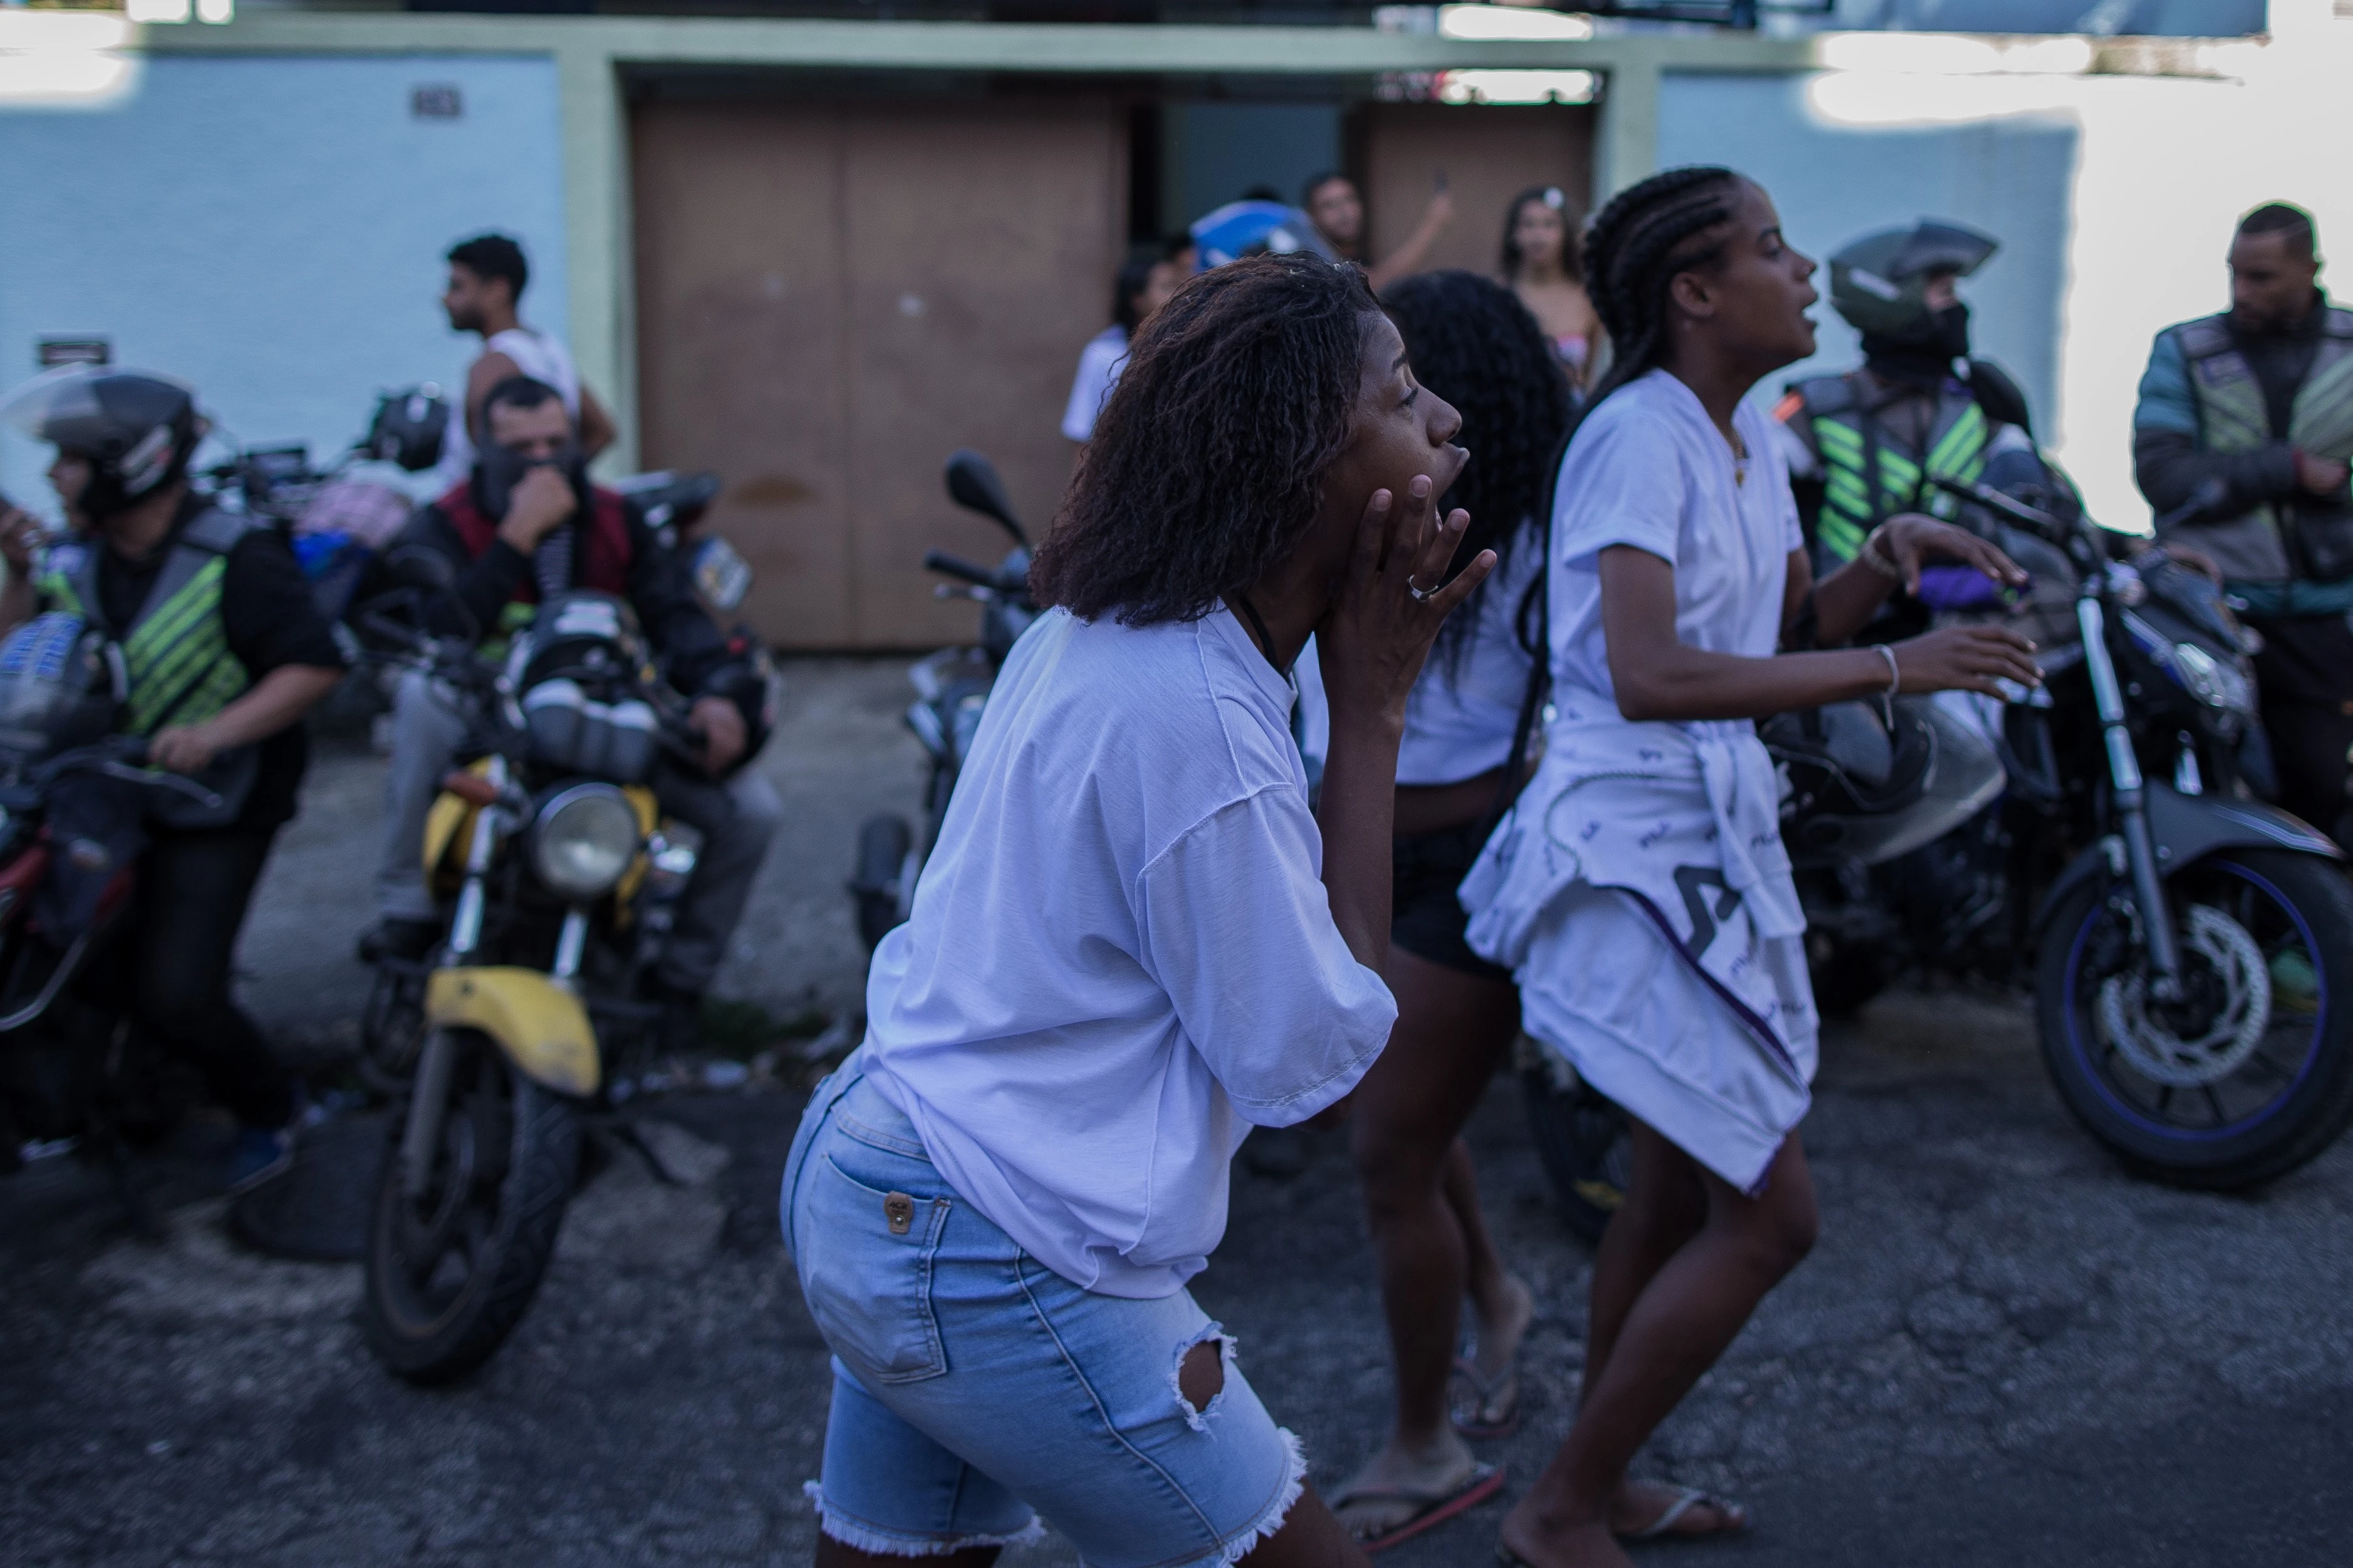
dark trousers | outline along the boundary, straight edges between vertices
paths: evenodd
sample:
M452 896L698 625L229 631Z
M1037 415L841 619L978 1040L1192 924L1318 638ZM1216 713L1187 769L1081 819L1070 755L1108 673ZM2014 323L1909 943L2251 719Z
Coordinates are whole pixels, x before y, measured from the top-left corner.
M135 1018L169 1051L197 1068L215 1100L249 1127L276 1128L288 1124L293 1110L292 1078L272 1054L258 1026L230 997L229 982L234 947L253 890L277 832L276 826L196 831L157 830L139 866L137 901L127 947Z
M2348 821L2348 749L2353 749L2353 632L2343 616L2330 616L2255 622L2265 644L2255 658L2263 721L2277 778L2279 805L2344 843L2353 843L2353 822Z

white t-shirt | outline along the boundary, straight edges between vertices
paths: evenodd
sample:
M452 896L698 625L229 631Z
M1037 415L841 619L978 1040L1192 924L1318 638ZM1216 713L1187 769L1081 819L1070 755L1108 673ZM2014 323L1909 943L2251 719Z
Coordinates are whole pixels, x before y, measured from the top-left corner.
M1749 455L1745 482L1736 479L1735 455L1691 389L1664 370L1654 370L1605 399L1578 428L1564 461L1556 491L1551 615L1556 687L1614 698L1602 620L1598 556L1606 546L1630 545L1660 557L1674 567L1677 637L1687 646L1746 657L1770 657L1778 646L1788 554L1803 543L1783 454L1766 415L1744 399L1733 420ZM1727 518L1737 531L1725 537Z
M521 374L547 384L558 392L576 427L580 410L578 376L568 352L559 339L530 329L519 327L494 333L484 341L482 354L500 353L511 359ZM466 480L474 463L475 448L465 424L463 382L453 404L441 458L434 471L440 494Z
M1088 440L1101 409L1116 383L1129 353L1128 336L1124 329L1116 325L1106 328L1083 347L1060 426L1062 434L1071 441Z
M1131 628L1050 611L1019 639L997 680L905 923L884 937L869 974L865 1070L918 1129L929 1156L955 1191L1044 1264L1085 1289L1133 1299L1171 1295L1205 1265L1227 1222L1228 1163L1250 1124L1288 1126L1324 1110L1353 1088L1386 1043L1397 1009L1378 973L1356 963L1333 921L1299 756L1288 728L1293 694L1229 612L1220 609L1198 622Z
M1456 616L1470 620L1459 643L1442 635L1409 695L1396 780L1399 785L1439 785L1471 779L1504 764L1508 759L1534 660L1518 637L1517 618L1525 593L1540 566L1541 534L1525 527L1513 542L1516 547Z

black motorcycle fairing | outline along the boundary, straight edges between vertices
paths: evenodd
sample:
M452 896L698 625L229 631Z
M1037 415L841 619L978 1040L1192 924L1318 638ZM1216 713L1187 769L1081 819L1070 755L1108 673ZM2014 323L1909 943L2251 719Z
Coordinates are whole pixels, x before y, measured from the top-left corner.
M2288 813L2257 801L2185 795L2164 784L2151 780L2145 784L2147 820L2161 874L2170 879L2217 850L2234 848L2274 848L2322 855L2342 863L2347 854L2332 840ZM2091 879L2114 876L2105 845L2094 843L2078 853L2046 891L2030 921L2030 935L2039 941L2052 915L2075 889Z

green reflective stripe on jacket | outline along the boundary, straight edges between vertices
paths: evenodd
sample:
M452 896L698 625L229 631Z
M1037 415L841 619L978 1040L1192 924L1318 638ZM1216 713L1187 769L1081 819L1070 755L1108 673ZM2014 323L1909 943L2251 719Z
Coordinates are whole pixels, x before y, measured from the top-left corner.
M1841 563L1854 559L1873 527L1888 517L1905 510L1946 510L1942 494L1928 482L1931 476L1967 483L1981 476L1991 430L1980 406L1972 399L1959 405L1949 424L1935 439L1924 464L1882 441L1877 451L1879 494L1874 499L1870 487L1871 447L1858 417L1847 412L1813 415L1809 425L1824 468L1824 500L1816 528L1817 540L1829 557Z
M134 734L148 734L165 722L190 723L207 719L242 693L249 682L246 672L228 647L220 610L227 559L217 556L206 562L169 600L144 616L121 645L130 688L126 730Z
M34 576L32 583L36 595L53 609L89 619L88 612L69 577L60 573L45 568Z
M2226 316L2213 316L2167 329L2181 348L2200 425L2200 448L2219 454L2238 454L2267 449L2274 441L2263 388L2231 332ZM2292 402L2287 443L2313 456L2339 459L2353 458L2353 335L2346 334L2346 312L2333 309L2316 346L2313 361ZM2282 527L2278 508L2266 501L2249 513L2276 531Z

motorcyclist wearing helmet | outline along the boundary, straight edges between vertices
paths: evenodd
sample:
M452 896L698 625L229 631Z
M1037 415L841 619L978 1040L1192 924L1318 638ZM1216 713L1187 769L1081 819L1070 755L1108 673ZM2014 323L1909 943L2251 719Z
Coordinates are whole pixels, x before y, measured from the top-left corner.
M691 1045L702 1000L722 963L783 809L773 785L748 763L765 741L769 687L746 649L722 633L695 596L686 566L614 492L590 484L573 423L554 388L521 375L491 387L484 402L484 444L470 479L417 512L402 539L437 551L451 564L461 622L441 628L482 637L525 622L541 599L572 589L595 589L628 598L675 688L691 698L690 721L705 741L700 771L666 763L652 781L664 808L701 830L705 839L656 974L669 1047ZM397 688L385 836L375 885L379 923L362 942L362 958L424 956L442 930L420 866L427 813L465 733L464 719L424 674L410 673Z
M38 522L13 507L0 516L0 552L8 574L0 596L0 633L47 609L78 616L104 633L119 649L128 687L117 727L146 740L150 765L195 776L220 799L216 809L174 811L162 795L145 824L131 951L133 1016L169 1049L192 1063L242 1126L228 1163L232 1188L250 1186L290 1162L294 1082L228 990L231 958L248 900L278 831L293 815L309 750L301 717L341 679L344 662L284 536L260 521L214 508L191 491L187 468L205 427L189 388L166 377L93 365L48 372L0 402L0 416L57 449L48 471L72 532L45 546Z
M1832 305L1862 335L1865 363L1848 373L1794 383L1775 412L1816 571L1823 574L1858 557L1874 527L1899 513L1918 511L1950 520L1958 509L1932 478L1983 482L2005 490L2025 484L2050 487L2051 478L2036 451L2025 396L2008 374L1988 361L1970 358L1969 308L1958 296L1958 281L1973 274L1999 248L1996 239L1957 224L1924 219L1909 226L1875 231L1847 245L1831 258ZM1923 582L1931 600L1947 588L1967 601L1944 607L1978 607L1994 592L1982 577L1938 576Z

